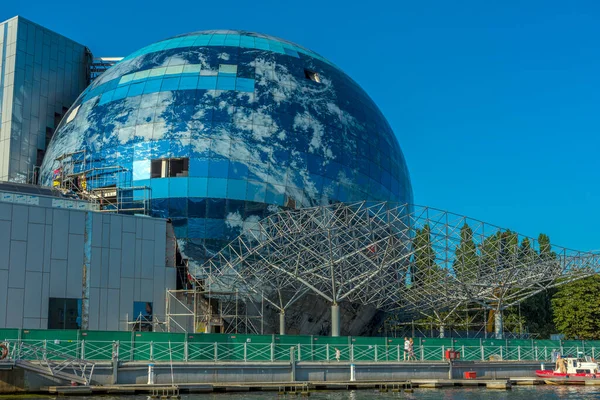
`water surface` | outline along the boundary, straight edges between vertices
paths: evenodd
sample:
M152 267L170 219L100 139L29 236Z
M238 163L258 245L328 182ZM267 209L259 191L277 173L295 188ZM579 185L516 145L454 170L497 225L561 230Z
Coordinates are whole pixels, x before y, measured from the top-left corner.
M372 390L346 391L329 391L311 392L310 398L294 395L281 396L274 392L228 393L194 394L182 395L182 400L289 400L293 399L322 400L376 400L399 399L438 399L451 400L474 399L489 399L493 400L508 399L537 400L566 399L600 399L600 387L587 386L553 386L542 385L538 386L516 386L511 390L503 391L491 390L481 387L463 388L459 387L438 389L415 389L413 393L382 393ZM70 399L87 400L146 400L150 398L144 395L132 396L120 395L118 396L96 396L70 397ZM18 396L0 396L0 399L24 399L32 397ZM57 399L57 396L36 396L38 400Z

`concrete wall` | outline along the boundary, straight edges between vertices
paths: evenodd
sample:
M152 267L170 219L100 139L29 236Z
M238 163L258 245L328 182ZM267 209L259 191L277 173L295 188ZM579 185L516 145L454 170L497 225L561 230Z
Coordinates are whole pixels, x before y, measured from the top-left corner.
M176 270L165 266L166 236L166 221L161 219L28 205L22 205L0 202L0 328L48 328L48 305L50 297L82 299L87 290L89 297L89 330L127 330L126 318L133 319L133 301L153 302L153 315L165 316L165 292L167 288L175 288ZM89 275L89 280L84 279L84 269Z
M319 363L311 362L297 362L295 366L295 381L291 363L278 362L272 363L248 362L244 363L224 362L219 363L207 362L173 363L172 368L170 363L154 363L155 379L156 384L214 384L272 383L295 382L350 382L350 363L340 362ZM442 362L406 362L404 363L355 363L356 382L376 381L385 382L426 379L449 379L449 364ZM531 362L481 362L473 363L457 362L453 367L452 378L461 380L463 371L477 371L477 378L496 379L503 379L525 377L535 377L535 371L541 365ZM119 364L115 381L112 364L107 361L95 364L93 380L96 384L107 385L116 383L121 384L146 384L148 379L148 364L140 362L128 362ZM64 382L15 367L12 371L0 371L0 380L5 382L4 387L0 384L0 393L13 392L21 390L36 391L44 386L65 384Z

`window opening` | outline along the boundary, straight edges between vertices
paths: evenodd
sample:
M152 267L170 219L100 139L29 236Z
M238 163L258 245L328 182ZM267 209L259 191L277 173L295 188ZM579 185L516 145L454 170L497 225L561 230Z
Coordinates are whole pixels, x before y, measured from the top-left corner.
M170 159L169 166L169 176L174 177L188 177L188 168L189 158L181 158L179 159Z
M48 329L79 329L81 326L81 309L82 301L81 299L59 298L49 298L48 317Z
M133 314L134 318L134 331L153 331L153 327L152 323L153 319L153 302L134 302L134 310Z
M318 83L322 82L321 81L319 74L316 72L305 69L305 71L304 69L306 79L308 79Z
M181 177L187 177L189 169L189 158L174 158L172 159L160 159L151 161L151 178Z

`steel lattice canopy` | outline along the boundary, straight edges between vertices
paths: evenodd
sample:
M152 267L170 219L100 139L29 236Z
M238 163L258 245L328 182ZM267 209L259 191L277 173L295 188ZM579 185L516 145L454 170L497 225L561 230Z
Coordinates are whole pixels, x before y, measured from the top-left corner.
M447 310L471 304L500 309L513 305L547 288L597 273L600 256L595 254L575 251L539 243L534 239L477 220L428 207L414 205L363 201L281 211L261 220L259 229L244 232L204 265L200 274L211 288L227 287L254 299L262 298L282 312L305 293L313 293L334 304L344 301L373 306L383 310L412 314Z

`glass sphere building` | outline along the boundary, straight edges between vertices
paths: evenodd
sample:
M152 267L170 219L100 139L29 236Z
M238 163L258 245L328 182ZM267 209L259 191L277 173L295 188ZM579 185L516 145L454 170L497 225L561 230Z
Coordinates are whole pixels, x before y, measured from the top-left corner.
M339 202L370 200L412 203L412 189L406 163L393 131L376 105L354 81L328 60L301 46L270 36L244 31L202 31L164 40L138 50L100 76L81 94L59 126L48 148L41 171L43 183L50 186L65 154L80 154L82 158L75 168L91 170L118 168L128 175L109 184L151 187L151 209L154 216L172 218L181 251L194 264L199 265L239 234L254 227L262 217L281 208L295 208Z

